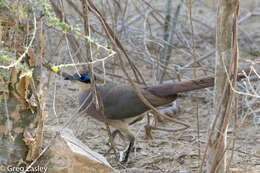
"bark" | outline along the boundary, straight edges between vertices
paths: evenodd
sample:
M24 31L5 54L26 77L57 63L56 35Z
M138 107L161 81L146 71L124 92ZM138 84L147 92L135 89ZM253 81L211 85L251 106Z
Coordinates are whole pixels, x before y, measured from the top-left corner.
M230 83L226 81L228 75L233 76L225 72L237 71L234 69L237 68L237 44L236 39L236 33L233 27L237 24L234 21L235 13L238 8L239 0L218 0L217 24L217 41L216 64L215 69L216 73L215 84L215 96L214 113L211 117L211 128L209 138L209 147L207 163L207 172L211 172L222 173L226 172L226 147L227 129L228 125L229 117L231 113L232 93L230 87Z
M0 59L0 111L0 167L2 172L8 166L24 166L35 158L39 152L40 144L41 146L42 125L43 121L42 117L45 113L43 111L44 104L41 93L41 70L39 58L41 54L37 53L42 43L39 43L32 34L36 29L33 24L33 16L29 14L22 16L20 10L26 8L30 12L29 5L26 1L10 4L8 5L12 5L16 12L11 12L7 7L0 7L1 19L1 40L4 44L0 45L9 55L7 60ZM32 40L33 49L30 47L25 48L25 45L28 45L28 41ZM23 72L33 70L32 76L28 75L23 75ZM19 62L16 65L5 68L3 66L7 67L15 62ZM20 61L19 58L26 52L25 56ZM28 37L28 32L31 35Z

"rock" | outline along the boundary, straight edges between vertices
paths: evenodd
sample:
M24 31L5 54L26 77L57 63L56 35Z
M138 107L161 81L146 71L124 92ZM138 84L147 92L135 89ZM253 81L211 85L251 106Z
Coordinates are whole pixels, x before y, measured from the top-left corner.
M90 149L78 139L74 136L71 130L65 129L61 133L55 140L48 150L45 155L48 160L48 173L112 173L116 172L102 155L98 153L93 151ZM57 127L46 127L45 130L45 134L52 136L55 134L58 129Z

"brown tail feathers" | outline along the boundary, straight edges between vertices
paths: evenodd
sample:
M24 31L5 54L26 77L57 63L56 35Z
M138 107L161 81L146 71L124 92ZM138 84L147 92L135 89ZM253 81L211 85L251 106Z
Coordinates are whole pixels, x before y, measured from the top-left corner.
M167 83L149 87L150 88L146 89L155 95L162 97L168 97L173 96L179 93L205 88L212 87L214 86L214 82L215 78L214 76L207 76L209 77L205 77L197 79L191 80L175 83ZM246 69L246 70L241 71L238 73L237 80L240 80L246 77L243 72L244 72L247 74L251 73L250 72L250 69Z

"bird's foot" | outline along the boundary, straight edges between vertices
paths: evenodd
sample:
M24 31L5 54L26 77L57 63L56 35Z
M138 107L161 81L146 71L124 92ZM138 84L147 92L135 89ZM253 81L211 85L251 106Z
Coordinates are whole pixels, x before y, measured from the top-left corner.
M119 152L119 160L121 164L126 164L128 161L128 157L129 159L130 152L134 152L136 147L134 143L131 144L130 142L129 148L128 146L125 150Z
M128 160L127 152L125 151L120 151L119 154L119 160L121 164L126 164Z
M110 139L108 138L104 141L106 141L106 145L111 146Z
M105 156L109 154L110 154L110 153L113 149L116 154L117 152L117 150L111 146L110 147L106 152L104 155Z

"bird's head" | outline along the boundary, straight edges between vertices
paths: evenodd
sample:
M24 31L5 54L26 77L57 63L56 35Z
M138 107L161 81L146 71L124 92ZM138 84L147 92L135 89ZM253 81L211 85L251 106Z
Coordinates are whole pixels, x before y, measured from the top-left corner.
M77 81L88 84L91 83L91 80L88 74L86 73L76 73L72 75L68 75L63 79L66 80Z
M63 79L65 80L69 80L73 82L77 82L81 87L83 89L87 89L89 88L91 83L91 79L88 72L86 71L81 71L78 73L76 73L72 75L68 75Z

